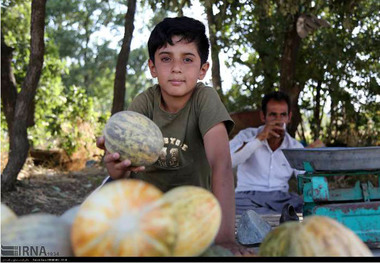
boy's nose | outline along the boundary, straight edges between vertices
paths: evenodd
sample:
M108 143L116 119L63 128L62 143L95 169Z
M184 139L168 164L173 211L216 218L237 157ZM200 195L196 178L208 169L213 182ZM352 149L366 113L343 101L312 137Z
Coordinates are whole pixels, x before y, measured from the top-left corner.
M179 61L173 61L172 70L172 72L176 73L180 73L181 71L181 66Z

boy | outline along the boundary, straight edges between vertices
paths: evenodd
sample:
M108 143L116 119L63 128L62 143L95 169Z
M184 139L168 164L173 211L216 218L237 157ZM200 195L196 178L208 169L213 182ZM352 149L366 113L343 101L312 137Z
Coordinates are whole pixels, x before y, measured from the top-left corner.
M152 32L148 42L149 58L149 68L152 76L158 79L158 83L136 97L131 104L128 109L142 114L153 120L162 131L164 138L164 148L156 164L146 167L130 167L130 160L120 162L118 153L111 154L107 153L104 159L111 179L128 178L135 178L144 180L155 185L164 192L181 185L193 185L202 187L212 191L219 201L222 208L222 224L215 242L229 249L236 254L248 254L250 250L246 250L235 243L234 227L235 221L235 212L233 178L229 148L228 134L234 125L228 113L214 89L196 81L205 78L209 65L207 61L209 50L209 43L205 31L205 26L199 21L187 17L167 18L158 24ZM97 140L98 147L104 148L104 136Z

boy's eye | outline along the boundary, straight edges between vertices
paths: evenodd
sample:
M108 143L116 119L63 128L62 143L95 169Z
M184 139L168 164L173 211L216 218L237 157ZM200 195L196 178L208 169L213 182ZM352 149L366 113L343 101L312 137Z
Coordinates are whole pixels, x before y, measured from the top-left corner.
M170 57L162 57L161 60L163 62L169 62L171 60Z
M184 61L186 63L191 63L193 60L190 58L185 58Z

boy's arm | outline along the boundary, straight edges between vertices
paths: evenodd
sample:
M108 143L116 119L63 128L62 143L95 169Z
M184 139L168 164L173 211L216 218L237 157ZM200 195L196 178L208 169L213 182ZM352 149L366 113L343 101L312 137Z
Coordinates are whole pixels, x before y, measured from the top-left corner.
M234 182L232 170L228 136L226 128L223 122L221 122L212 127L204 136L204 144L207 157L212 173L211 186L212 184L212 191L220 203L222 210L222 221L221 226L215 240L215 243L223 246L231 250L236 255L249 254L253 254L253 251L237 244L235 240L235 201Z

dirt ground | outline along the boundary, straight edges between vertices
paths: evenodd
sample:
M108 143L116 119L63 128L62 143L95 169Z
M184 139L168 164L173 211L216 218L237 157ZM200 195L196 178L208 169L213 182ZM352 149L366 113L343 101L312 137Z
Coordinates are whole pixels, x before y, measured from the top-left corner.
M70 172L61 170L57 168L48 168L39 166L27 165L24 168L19 174L15 190L10 192L1 193L1 202L5 204L9 207L19 216L34 213L46 213L60 215L70 208L83 202L86 197L96 188L98 187L106 176L106 171L100 164L94 163L89 167L87 167L80 171Z
M46 213L60 215L75 205L81 204L84 200L92 191L98 187L107 175L105 168L100 163L100 161L90 161L87 167L79 171L65 171L59 168L49 168L39 165L35 165L32 161L28 159L18 177L15 190L10 192L1 192L1 202L5 204L9 207L19 216L34 213ZM355 183L359 178L361 182L371 181L375 187L379 187L379 182L377 176L372 175L358 177L346 176L335 178L329 178L329 184L331 188L353 187ZM291 191L297 192L297 182L293 176L289 183Z

